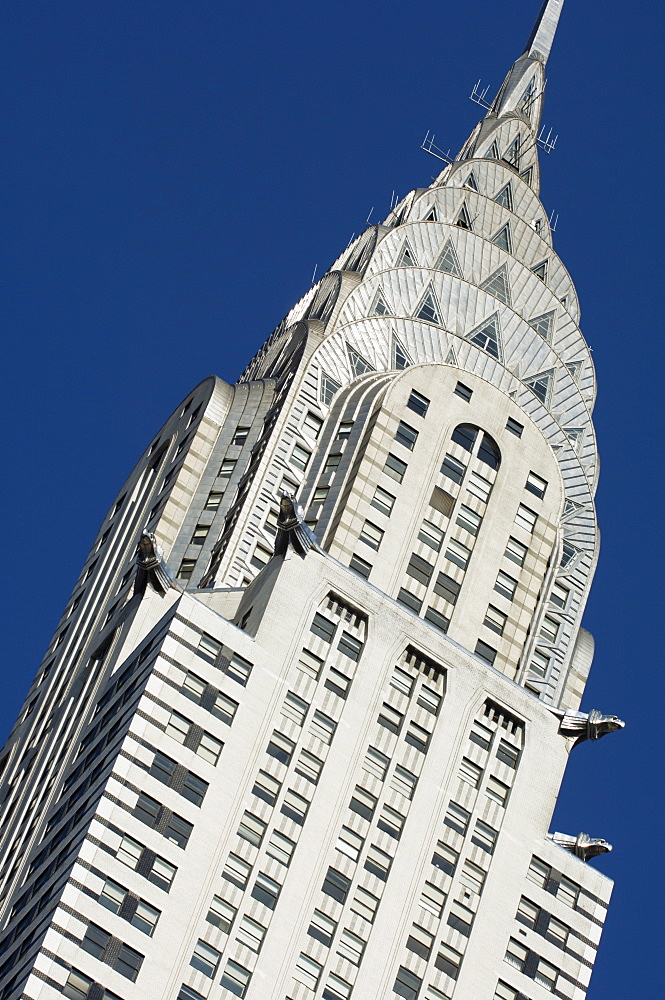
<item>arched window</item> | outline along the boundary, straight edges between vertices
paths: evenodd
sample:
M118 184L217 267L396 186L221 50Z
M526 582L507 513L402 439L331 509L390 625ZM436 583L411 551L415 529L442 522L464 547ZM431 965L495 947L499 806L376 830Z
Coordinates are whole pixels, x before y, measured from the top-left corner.
M476 455L479 460L490 466L493 470L498 470L501 463L501 456L499 448L493 438L475 425L467 424L459 424L452 433L452 440L470 453L474 453L479 439Z

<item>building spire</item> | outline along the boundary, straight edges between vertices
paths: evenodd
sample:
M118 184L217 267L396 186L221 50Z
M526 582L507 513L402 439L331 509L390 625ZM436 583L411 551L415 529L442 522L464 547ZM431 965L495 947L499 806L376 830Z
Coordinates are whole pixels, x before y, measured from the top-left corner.
M523 54L537 59L544 64L547 60L552 46L564 0L545 0L527 43Z

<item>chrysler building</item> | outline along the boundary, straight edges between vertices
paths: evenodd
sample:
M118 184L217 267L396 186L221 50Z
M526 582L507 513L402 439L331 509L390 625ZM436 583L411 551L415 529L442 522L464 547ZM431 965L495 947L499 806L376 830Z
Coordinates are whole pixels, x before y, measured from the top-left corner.
M609 830L553 830L550 822L570 752L624 725L583 702L594 642L581 621L599 550L594 501L599 466L592 417L596 382L573 281L554 250L548 214L539 199L539 150L550 145L540 126L547 62L563 0L546 0L527 43L492 102L476 94L485 116L431 185L415 189L351 243L270 335L234 386L212 375L191 391L155 436L111 505L0 759L0 1000L391 1000L581 1000L585 998L613 883L601 871Z

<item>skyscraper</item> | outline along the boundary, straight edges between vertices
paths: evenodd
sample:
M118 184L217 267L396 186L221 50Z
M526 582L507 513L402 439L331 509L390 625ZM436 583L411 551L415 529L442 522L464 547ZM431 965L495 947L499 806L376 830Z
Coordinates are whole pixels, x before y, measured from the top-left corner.
M109 511L0 761L2 785L2 1000L68 997L294 1000L392 997L465 1000L584 996L612 886L587 860L610 849L601 839L550 832L549 824L568 754L576 743L622 727L615 717L579 712L594 645L580 623L597 551L593 502L597 465L591 414L595 382L572 282L553 250L548 218L538 198L538 138L546 62L562 3L549 0L492 105L457 157L428 188L413 191L353 243L280 324L234 386L208 378L185 399L149 446Z

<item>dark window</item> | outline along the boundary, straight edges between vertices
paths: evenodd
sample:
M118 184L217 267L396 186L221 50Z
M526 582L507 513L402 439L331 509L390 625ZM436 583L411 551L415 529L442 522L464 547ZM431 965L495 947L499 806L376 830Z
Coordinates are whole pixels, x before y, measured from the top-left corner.
M418 431L413 428L409 425L402 421L400 421L395 436L395 440L410 450L413 450L418 436Z
M369 562L354 554L351 558L349 567L365 579L369 578L370 573L373 567Z
M160 781L168 785L176 769L176 761L168 757L160 752L156 752L149 773L155 777Z
M183 849L187 846L187 843L193 829L192 824L176 814L172 814L168 824L163 835Z
M137 803L133 811L133 815L141 821L151 827L156 824L161 808L160 803L156 800L142 792L139 795Z
M415 390L412 389L406 406L422 417L426 415L430 401L427 397L423 396Z
M489 665L493 665L498 651L479 639L476 644L475 653Z
M471 400L472 394L472 390L468 387L462 383L458 381L455 388L454 392L463 399L468 402Z
M351 884L351 880L334 868L329 867L322 887L322 891L343 904L347 897Z
M81 942L80 947L97 959L102 960L104 954L107 946L111 939L111 935L96 924L90 923Z
M132 948L125 944L123 944L120 949L118 956L113 964L113 968L120 974L134 982L138 975L143 960L143 956Z
M434 586L434 592L453 605L456 603L461 587L459 583L445 573L441 572L438 575L437 580Z
M516 769L518 765L520 754L520 750L516 747L501 738L496 755L498 759L510 767Z
M400 588L399 592L396 599L400 603L417 613L419 613L423 602L404 588Z
M442 465L441 470L442 474L457 483L461 483L467 467L452 456L447 454Z
M200 807L203 801L206 792L208 788L208 783L203 780L193 773L188 772L184 782L181 794L187 799Z
M457 979L462 958L461 954L449 946L444 944L435 962L435 967L455 980Z
M406 568L406 573L427 587L434 571L434 566L417 554L413 553Z
M331 642L335 631L335 623L334 623L320 614L316 613L310 629L313 633L323 639L327 642Z
M393 988L393 992L398 996L410 1000L418 1000L420 988L422 984L422 980L412 972L404 967L400 967Z
M362 642L345 631L343 631L338 644L338 651L357 662L362 652L363 646Z
M280 883L263 873L259 873L256 880L251 894L253 898L265 905L270 909L274 909L280 893L281 887Z
M444 633L446 634L451 620L442 614L434 608L430 606L425 613L424 619Z
M497 445L490 436L484 433L482 441L477 454L478 459L488 465L495 470L499 468L501 461L501 456Z
M284 764L288 764L295 747L295 743L278 731L273 731L272 737L268 745L266 752Z
M466 424L461 424L456 427L452 434L452 440L470 453L473 449L478 432L477 426Z
M512 418L508 418L506 426L506 429L517 436L517 437L521 437L524 429L524 426L520 423Z
M400 483L402 482L408 465L395 456L391 453L388 454L383 471L393 479Z

